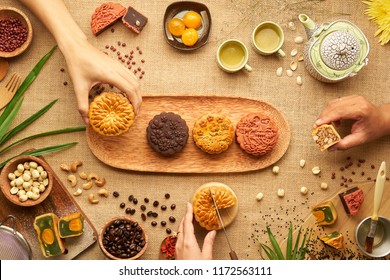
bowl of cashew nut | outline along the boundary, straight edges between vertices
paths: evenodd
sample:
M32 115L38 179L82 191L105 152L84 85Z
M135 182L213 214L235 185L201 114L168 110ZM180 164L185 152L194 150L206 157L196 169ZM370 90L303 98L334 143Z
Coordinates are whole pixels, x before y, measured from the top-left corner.
M46 199L52 190L53 182L53 175L50 166L45 161L40 158L32 156L18 156L7 163L2 170L0 176L0 184L1 190L5 197L12 203L20 206L29 207L39 204Z

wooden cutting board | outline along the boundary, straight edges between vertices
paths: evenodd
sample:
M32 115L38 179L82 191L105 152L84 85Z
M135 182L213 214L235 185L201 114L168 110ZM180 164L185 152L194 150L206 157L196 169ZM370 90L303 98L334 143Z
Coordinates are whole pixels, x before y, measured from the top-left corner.
M353 184L363 190L364 194L364 201L360 210L357 215L353 216L347 215L338 194L347 190L346 188L342 188L326 200L328 201L332 201L336 209L338 217L336 221L333 225L325 226L317 226L314 216L310 213L304 221L302 225L302 229L311 228L313 229L312 236L313 241L310 247L311 252L307 255L313 259L323 259L324 256L331 259L341 259L345 258L362 259L371 259L368 257L364 256L362 252L360 251L356 242L355 233L356 226L365 218L372 215L374 198L375 184L374 182L365 182L367 183ZM344 238L344 249L338 250L325 245L319 238L324 236L333 232L333 231L337 231L343 234ZM390 219L390 183L386 183L383 195L381 206L379 211L379 215ZM282 245L286 246L286 241L284 241ZM390 255L384 258L386 259L390 259ZM297 231L293 233L296 237ZM311 205L312 207L316 205Z
M51 257L48 259L65 260L72 259L96 242L97 238L97 234L96 230L90 221L81 209L63 184L53 170L51 170L54 179L52 191L49 195L41 204L31 207L22 207L9 202L1 192L0 197L0 220L2 220L9 215L16 217L16 230L23 235L31 247L33 259L46 259L42 253L33 224L35 217L47 213L53 213L60 217L79 211L81 212L84 218L84 232L81 236L64 239L65 243L66 253L56 257ZM4 226L11 226L13 225L4 224Z
M119 136L111 137L103 136L93 131L92 127L88 127L86 132L88 145L95 156L104 163L117 168L137 171L183 173L215 173L252 171L267 167L278 161L286 152L290 142L291 134L289 126L284 114L267 102L236 97L202 96L144 96L141 111L129 131ZM242 150L237 143L232 143L228 150L218 155L210 155L200 150L194 143L192 137L192 131L193 125L198 118L208 112L219 112L226 115L235 126L240 119L249 113L260 112L270 116L276 123L279 129L279 137L277 145L272 152L265 156L261 157L250 156ZM151 119L162 112L173 112L180 115L187 123L189 130L189 138L187 144L180 153L172 157L165 157L158 154L149 147L146 137L146 129Z

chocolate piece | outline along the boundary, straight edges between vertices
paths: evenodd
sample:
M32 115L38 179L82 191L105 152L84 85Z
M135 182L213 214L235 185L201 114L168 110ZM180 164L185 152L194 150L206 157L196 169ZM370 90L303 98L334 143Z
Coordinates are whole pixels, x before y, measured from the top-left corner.
M352 216L356 215L359 211L364 200L364 195L362 190L357 187L354 187L342 193L338 193L344 208L347 214Z
M157 152L165 156L170 156L175 154L181 151L187 143L188 137L188 127L185 121L178 115L171 112L164 112L155 116L149 123L147 130L147 140L149 145Z
M260 113L250 113L242 118L237 124L236 129L236 136L237 142L243 150L249 154L256 156L263 156L269 153L273 150L277 143L278 139L278 129L274 121L269 117Z
M139 34L147 23L148 19L148 18L130 6L127 9L126 14L123 16L122 21L126 27L127 27L136 33Z
M92 31L95 36L99 35L99 34L112 25L117 21L124 16L126 12L126 8L120 4L116 3L109 2L101 5L100 7L96 8L92 16L91 25Z

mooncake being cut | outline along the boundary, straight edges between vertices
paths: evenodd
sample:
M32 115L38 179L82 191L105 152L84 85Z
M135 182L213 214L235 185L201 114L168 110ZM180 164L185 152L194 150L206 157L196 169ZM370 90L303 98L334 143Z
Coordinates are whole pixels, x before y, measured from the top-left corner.
M100 7L96 8L92 16L91 25L92 31L95 36L99 35L102 32L119 20L124 16L126 12L126 8L120 4L116 3L109 2L101 5Z
M227 150L232 143L234 139L234 127L232 123L225 115L218 113L207 113L202 116L195 122L192 133L193 133L193 139L197 147L199 147L203 151L210 154L218 154L223 152Z
M312 136L314 140L319 147L321 151L323 151L334 145L339 142L342 139L332 124L325 124L320 126L319 126L312 130Z
M97 96L90 105L88 114L90 123L94 131L102 135L107 136L117 136L122 134L128 131L134 121L135 115L133 107L129 101L122 95L118 93L112 92L104 92Z
M184 148L187 143L188 137L188 127L185 121L177 114L170 112L164 112L158 115L157 115L150 121L148 126L146 130L147 132L147 140L152 149L161 154L165 156L171 156L179 152Z
M193 208L195 220L199 223L199 225L208 230L217 230L221 229L221 225L218 218L212 199L210 195L210 189L212 193L216 204L222 215L224 210L231 210L227 215L222 217L223 222L224 226L228 226L234 219L237 212L237 198L235 194L231 188L226 185L222 183L215 182L211 182L203 185L196 191L192 199Z
M355 187L350 189L339 194L340 199L347 214L352 216L356 215L359 211L363 203L364 199L364 195L363 190L357 187Z
M242 118L237 124L236 129L236 139L242 150L243 150L249 154L256 156L263 156L269 153L273 150L277 143L278 139L278 129L276 124L270 117L260 113L250 113Z

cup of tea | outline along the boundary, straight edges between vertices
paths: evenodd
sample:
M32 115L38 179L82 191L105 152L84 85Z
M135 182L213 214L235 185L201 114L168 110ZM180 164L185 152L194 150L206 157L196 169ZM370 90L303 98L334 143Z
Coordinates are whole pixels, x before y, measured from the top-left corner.
M267 21L261 23L256 26L252 33L251 38L251 43L253 47L256 52L262 55L271 55L276 53L280 56L284 57L285 55L284 51L281 49L284 42L284 33L281 27L276 23L271 21Z
M217 51L217 62L219 67L223 70L229 73L233 73L244 69L251 73L252 67L247 64L249 56L248 55L248 50L244 43L238 40L234 39L230 39L223 42L219 47Z

